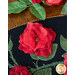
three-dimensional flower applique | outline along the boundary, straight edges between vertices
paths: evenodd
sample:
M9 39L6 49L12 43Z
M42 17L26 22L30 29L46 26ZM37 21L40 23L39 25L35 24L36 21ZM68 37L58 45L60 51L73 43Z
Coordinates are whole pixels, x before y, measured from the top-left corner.
M25 67L21 66L14 66L10 71L10 75L31 75L27 68L24 66Z
M31 54L35 53L37 56L41 56L46 57L51 54L52 42L56 41L55 40L56 34L51 28L44 28L42 24L36 23L30 23L32 22L28 23L26 28L22 34L20 36L20 41L19 39L20 46L19 44L19 49L25 52L26 53Z
M41 3L43 1L41 0L32 0L33 3Z
M67 55L63 58L65 59L64 63L66 67L66 70L67 68ZM66 71L64 75L67 75L67 70Z
M59 5L64 1L62 0L46 0L46 3L51 6L58 5Z
M51 6L58 5L59 5L64 1L62 0L45 0L47 2L45 3ZM42 2L42 0L32 0L33 3L38 3Z

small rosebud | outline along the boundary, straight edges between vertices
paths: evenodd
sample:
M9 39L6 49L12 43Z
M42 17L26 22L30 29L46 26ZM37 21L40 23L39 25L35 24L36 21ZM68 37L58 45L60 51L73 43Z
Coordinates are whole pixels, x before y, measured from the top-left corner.
M32 0L32 3L41 3L43 1L41 0Z
M46 3L51 6L58 5L59 5L64 1L62 0L46 0Z

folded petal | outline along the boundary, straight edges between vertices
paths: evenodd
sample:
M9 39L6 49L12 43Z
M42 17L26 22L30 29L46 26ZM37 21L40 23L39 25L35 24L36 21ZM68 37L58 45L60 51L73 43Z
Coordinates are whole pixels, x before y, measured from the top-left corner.
M20 75L16 72L10 72L10 75Z
M43 25L38 23L36 23L28 22L27 27L28 30L31 30L32 28L37 26L40 27L40 26L43 27Z
M19 43L20 42L23 46L27 46L26 45L32 49L36 48L35 47L36 42L35 41L33 37L32 38L29 31L27 31L27 32L22 34L20 37Z
M46 3L51 6L58 5L59 5L65 0L46 0Z
M52 38L52 42L56 41L55 40L56 34L53 30L54 29L48 28L45 29L48 31L48 36L50 41Z
M42 0L32 0L33 3L38 3L42 2Z
M67 73L66 71L64 75L67 75Z
M26 71L23 71L19 74L22 75L28 75Z
M20 44L19 47L20 50L24 51L24 53L34 54L32 53L34 53L33 50L31 51L27 49Z
M43 37L40 39L39 40L37 43L35 48L36 50L40 48L44 48L43 49L47 47L48 48L47 46L48 42L48 38L47 37Z
M42 50L36 50L35 53L37 56L41 56L46 57L51 54L51 47L50 49Z

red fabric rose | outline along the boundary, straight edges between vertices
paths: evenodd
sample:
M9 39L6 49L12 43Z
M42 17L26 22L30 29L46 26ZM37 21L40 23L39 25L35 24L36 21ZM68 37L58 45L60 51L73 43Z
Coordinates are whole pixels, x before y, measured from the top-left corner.
M55 40L56 34L51 28L45 28L41 25L43 24L35 23L29 23L28 22L27 27L24 31L20 36L20 41L19 39L20 46L19 44L19 49L25 52L26 53L33 54L34 52L37 56L41 56L46 57L51 54L52 42L56 41Z
M64 63L66 67L66 70L67 68L67 55L63 58L65 59ZM64 75L67 75L67 70L66 71Z
M64 1L62 0L46 0L46 3L51 6L58 5L59 5Z
M32 0L32 3L41 3L43 1L41 0Z
M27 68L22 66L14 66L10 71L10 75L31 75Z

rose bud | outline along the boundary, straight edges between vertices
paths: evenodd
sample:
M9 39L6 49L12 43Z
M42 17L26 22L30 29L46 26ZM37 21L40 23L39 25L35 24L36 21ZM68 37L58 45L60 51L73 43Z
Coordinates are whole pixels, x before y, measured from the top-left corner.
M32 0L32 3L41 3L43 1L41 0Z
M59 5L64 1L62 0L46 0L46 3L51 6L58 5Z

